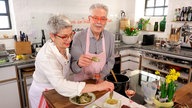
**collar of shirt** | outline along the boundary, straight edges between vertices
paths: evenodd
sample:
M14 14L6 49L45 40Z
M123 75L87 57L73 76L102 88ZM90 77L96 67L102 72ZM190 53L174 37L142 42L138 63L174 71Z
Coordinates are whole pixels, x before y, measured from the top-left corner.
M94 34L93 36L92 30L89 35L91 37L89 38L94 38L95 40ZM100 38L98 39L102 39L103 37L103 33L104 35L103 30L100 34Z

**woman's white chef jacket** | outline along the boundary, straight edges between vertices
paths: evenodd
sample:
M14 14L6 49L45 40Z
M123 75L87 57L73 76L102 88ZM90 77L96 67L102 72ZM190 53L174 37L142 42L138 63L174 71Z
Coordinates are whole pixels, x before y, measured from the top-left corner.
M33 82L30 88L29 93L29 97L31 104L38 104L43 91L46 89L54 89L60 94L67 97L78 95L80 95L80 94L82 90L85 86L85 82L76 82L68 80L70 76L70 73L72 73L70 69L70 61L69 61L71 56L69 53L68 48L67 51L68 60L65 59L59 52L54 43L50 40L49 39L40 50L37 55L36 57L35 64L35 71L33 75Z

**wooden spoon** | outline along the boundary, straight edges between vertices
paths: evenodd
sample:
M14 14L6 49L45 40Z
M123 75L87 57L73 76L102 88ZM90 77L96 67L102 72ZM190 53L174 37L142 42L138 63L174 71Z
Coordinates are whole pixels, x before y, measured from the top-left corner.
M112 69L111 71L110 71L113 76L115 80L115 82L118 82L114 72Z

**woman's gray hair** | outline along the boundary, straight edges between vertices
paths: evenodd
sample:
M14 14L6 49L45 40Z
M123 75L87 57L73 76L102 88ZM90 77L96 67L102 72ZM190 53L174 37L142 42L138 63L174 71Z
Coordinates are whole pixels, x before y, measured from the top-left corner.
M70 27L72 27L72 25L68 17L67 17L63 15L58 15L50 17L48 22L47 23L48 26L51 33L56 34L62 29Z
M96 4L91 5L89 9L90 13L92 13L92 9L93 10L97 8L100 8L105 10L107 14L105 15L108 15L108 7L105 5L100 3L96 3Z

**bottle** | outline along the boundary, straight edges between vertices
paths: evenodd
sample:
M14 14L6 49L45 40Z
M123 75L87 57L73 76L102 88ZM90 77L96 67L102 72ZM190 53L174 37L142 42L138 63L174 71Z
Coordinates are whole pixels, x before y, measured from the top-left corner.
M184 17L185 7L182 7L182 10L180 15L181 17L181 21L184 21Z
M158 31L158 22L155 22L154 29L154 31Z
M160 31L164 32L165 31L166 23L166 17L164 15L164 19L160 22Z
M188 7L185 7L184 17L184 21L188 21Z
M178 12L176 8L175 10L173 20L173 21L177 21L177 14Z
M181 10L182 9L178 8L177 17L177 21L181 21Z
M44 30L42 30L42 34L41 43L42 46L45 44L46 40L44 32Z
M190 15L189 13L188 17L190 20L188 21L192 21L192 7L190 10Z

